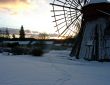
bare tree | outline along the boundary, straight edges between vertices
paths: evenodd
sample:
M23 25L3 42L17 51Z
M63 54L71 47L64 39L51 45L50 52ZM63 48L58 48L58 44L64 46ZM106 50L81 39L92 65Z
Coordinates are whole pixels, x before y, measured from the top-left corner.
M48 39L49 37L50 36L46 33L41 33L38 35L39 39Z
M6 38L10 38L9 31L7 27L5 33L6 33L5 36L6 34Z

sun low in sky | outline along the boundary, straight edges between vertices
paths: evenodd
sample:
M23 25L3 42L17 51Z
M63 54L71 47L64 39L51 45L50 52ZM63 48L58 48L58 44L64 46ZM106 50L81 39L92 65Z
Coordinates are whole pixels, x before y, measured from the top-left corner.
M16 28L20 28L21 25L23 25L25 29L36 30L34 31L45 32L50 32L48 33L54 32L54 29L52 24L51 11L50 13L51 8L49 4L49 0L0 0L0 27L5 27Z

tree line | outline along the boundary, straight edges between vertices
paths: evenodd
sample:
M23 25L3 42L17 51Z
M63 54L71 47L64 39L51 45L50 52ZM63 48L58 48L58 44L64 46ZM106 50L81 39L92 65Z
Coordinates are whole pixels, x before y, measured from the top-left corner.
M4 39L2 38L7 39L11 39L12 38L13 39L18 38L22 40L22 39L26 39L26 36L25 31L23 25L21 25L19 32L19 37L16 37L16 34L11 34L11 37L8 29L7 27L6 30L2 31L0 29L0 39ZM49 39L49 35L46 33L39 33L37 37L37 39L43 39L41 40L48 39Z
M2 31L1 29L0 32L0 38L5 38L10 39L11 38L8 28L6 28L6 29ZM25 33L23 25L22 25L19 32L19 38L24 39L25 37ZM16 35L14 34L12 34L12 38L16 38Z

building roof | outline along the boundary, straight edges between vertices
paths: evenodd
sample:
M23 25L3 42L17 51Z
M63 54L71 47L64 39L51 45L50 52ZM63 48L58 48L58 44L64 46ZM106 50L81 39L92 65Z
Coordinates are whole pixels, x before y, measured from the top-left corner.
M90 4L95 3L107 2L108 2L109 4L110 0L90 0L89 4L90 2Z
M83 18L87 20L90 19L96 19L100 17L110 17L110 3L103 2L99 3L89 4L83 7L81 11L83 14Z

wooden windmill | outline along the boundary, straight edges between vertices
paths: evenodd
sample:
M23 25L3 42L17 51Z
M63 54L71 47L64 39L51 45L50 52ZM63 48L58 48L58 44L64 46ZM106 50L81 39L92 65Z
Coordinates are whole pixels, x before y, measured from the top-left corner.
M78 59L79 58L84 58L90 60L109 60L110 58L110 3L106 0L54 0L51 4L53 8L53 10L52 10L54 14L52 17L54 17L54 21L56 24L55 28L56 27L58 32L60 35L61 36L72 36L77 35L77 37L74 45L71 52L70 56L74 56Z

